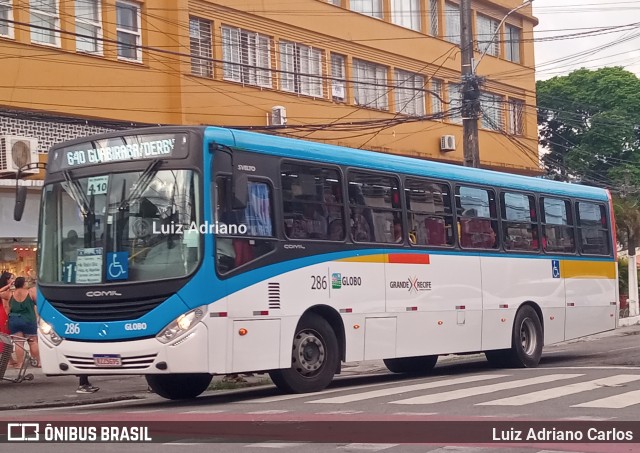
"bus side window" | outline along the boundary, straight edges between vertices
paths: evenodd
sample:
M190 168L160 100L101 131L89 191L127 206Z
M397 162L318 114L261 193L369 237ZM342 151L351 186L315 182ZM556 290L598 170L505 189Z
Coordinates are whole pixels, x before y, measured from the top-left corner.
M574 224L570 205L569 201L565 200L548 197L540 197L540 207L542 227L543 251L550 253L575 253L576 249L575 239Z
M393 226L401 219L402 213L399 195L399 179L392 176L356 171L349 173L349 182L348 187L349 193L352 240L356 242L404 243L404 234L401 230L400 241L397 240L397 226Z
M456 208L458 213L459 225L458 230L459 234L460 244L463 248L484 248L495 249L499 247L498 233L498 220L496 214L496 205L495 194L493 190L474 187L462 186L456 187Z
M340 187L341 181L341 176L338 169L314 165L284 162L281 167L281 180L283 203L284 231L287 238L299 240L344 240L343 202Z
M247 206L240 210L235 210L225 204L227 199L225 191L229 188L228 177L219 177L216 181L216 220L218 224L218 232L215 236L216 246L216 264L219 273L224 274L245 265L270 252L275 248L275 238L273 229L272 194L270 185L265 182L248 180L248 199Z
M432 182L420 179L408 178L405 181L405 197L407 209L408 222L410 229L409 235L411 244L425 246L453 246L453 218L449 187L445 184Z

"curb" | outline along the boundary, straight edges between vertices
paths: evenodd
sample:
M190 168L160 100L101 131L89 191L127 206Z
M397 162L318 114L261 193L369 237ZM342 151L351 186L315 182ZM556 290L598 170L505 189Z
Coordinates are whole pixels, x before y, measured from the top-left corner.
M146 399L146 396L130 395L120 395L111 397L95 398L88 400L75 400L69 401L47 402L40 403L18 404L0 405L0 411L34 409L45 408L66 407L81 406L93 404L106 403L121 401L138 400Z
M640 316L634 316L630 317L624 318L619 318L618 325L618 327L630 326L640 324Z

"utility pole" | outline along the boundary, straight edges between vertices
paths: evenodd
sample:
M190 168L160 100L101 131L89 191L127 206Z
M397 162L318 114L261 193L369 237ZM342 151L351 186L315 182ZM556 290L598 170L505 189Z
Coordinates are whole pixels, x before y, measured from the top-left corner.
M472 19L471 8L471 0L460 0L461 62L462 86L462 109L464 166L478 168L480 167L478 136L478 114L480 110L479 106L480 84L475 72Z
M521 4L509 11L499 23L495 32L489 41L485 43L484 49L477 63L474 59L473 32L471 8L471 0L460 0L460 32L462 88L463 147L464 153L464 165L469 167L480 168L478 133L478 120L480 112L480 86L483 79L476 75L476 68L487 52L492 43L498 36L507 18L513 13L531 4L534 0L526 0Z

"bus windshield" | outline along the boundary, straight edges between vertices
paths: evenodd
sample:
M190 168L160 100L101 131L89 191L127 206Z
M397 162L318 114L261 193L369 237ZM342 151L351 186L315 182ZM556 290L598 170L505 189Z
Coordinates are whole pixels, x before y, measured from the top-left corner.
M194 271L201 257L201 243L197 228L190 228L200 223L197 174L190 170L158 170L159 161L153 160L144 171L98 175L74 179L68 171L64 173L65 181L46 185L43 191L42 218L39 237L39 282L43 284L82 284L138 282L183 277Z

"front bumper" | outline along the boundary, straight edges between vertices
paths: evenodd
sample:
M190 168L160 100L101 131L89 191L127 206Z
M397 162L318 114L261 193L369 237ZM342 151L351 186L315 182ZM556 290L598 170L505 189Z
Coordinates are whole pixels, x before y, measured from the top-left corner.
M106 374L115 375L187 373L210 373L207 328L203 323L199 323L184 335L165 345L154 338L114 342L84 342L64 340L57 346L53 346L48 339L39 333L40 354L43 372L48 375L73 375L84 374L97 375ZM109 355L116 354L120 356L122 365L116 367L96 365L94 359L95 355Z

